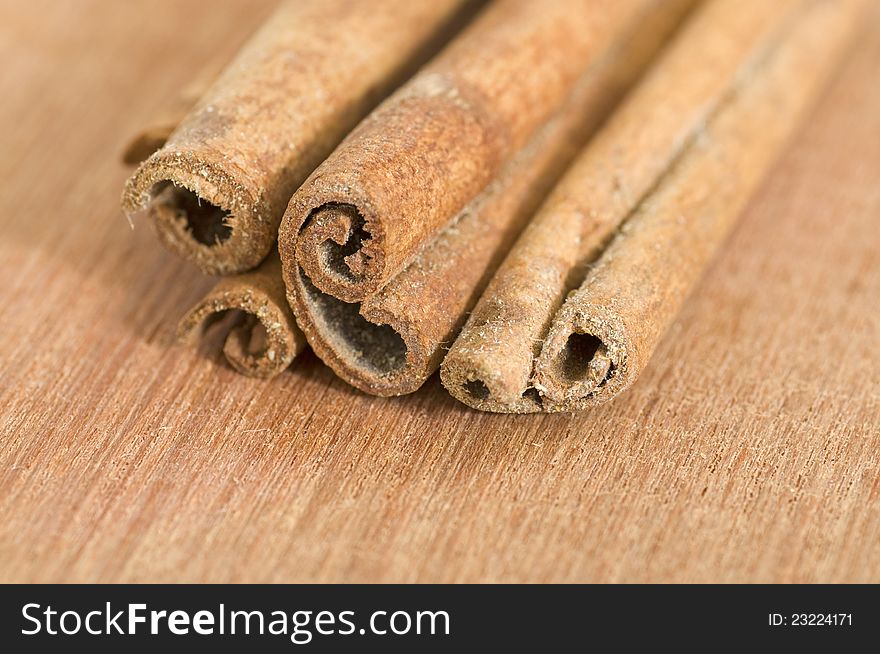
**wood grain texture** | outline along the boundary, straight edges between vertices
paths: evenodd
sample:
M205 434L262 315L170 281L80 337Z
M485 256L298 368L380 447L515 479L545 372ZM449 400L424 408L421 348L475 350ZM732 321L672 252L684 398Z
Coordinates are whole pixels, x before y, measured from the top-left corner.
M271 8L269 2L125 2L55 2L0 4L0 275L0 581L880 581L880 184L880 20L874 21L698 288L633 390L607 406L574 415L499 416L474 412L450 399L435 378L413 396L384 400L353 392L310 354L272 382L243 378L223 363L220 338L195 353L174 343L175 321L212 283L160 249L146 223L131 229L116 207L126 172L117 162L121 145L212 56L230 55Z

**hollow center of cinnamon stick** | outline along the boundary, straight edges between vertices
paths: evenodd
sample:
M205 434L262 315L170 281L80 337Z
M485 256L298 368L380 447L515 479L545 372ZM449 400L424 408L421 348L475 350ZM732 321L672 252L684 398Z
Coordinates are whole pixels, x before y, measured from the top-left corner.
M381 376L395 372L405 367L406 363L407 347L402 337L390 325L380 325L368 321L359 313L360 303L348 303L322 292L313 285L307 276L300 271L301 278L316 321L320 324L327 340L348 366L356 366L374 375Z
M592 334L571 333L565 345L560 351L555 360L555 367L557 375L565 381L571 383L588 379L593 371L591 364L600 349L604 351L603 342Z
M153 187L151 209L160 212L169 212L178 220L184 221L185 227L195 240L203 245L212 246L223 242L231 236L232 228L228 221L229 212L208 202L191 191L171 182L162 182Z
M329 203L314 211L310 219L310 224L323 233L325 240L320 241L319 253L325 272L338 277L345 281L354 283L363 278L370 260L370 255L364 249L365 242L370 241L371 235L365 228L365 221L356 207L347 204Z
M268 332L265 326L254 317L252 324L249 325L250 331L247 346L247 354L254 356L260 356L268 349Z
M249 358L257 359L264 355L269 345L268 332L262 322L253 314L247 311L236 309L227 309L210 315L205 324L205 329L219 334L226 339L227 347L233 347L236 356L242 360Z
M464 390L468 395L477 400L484 400L490 397L490 392L486 384L480 380L471 380L465 382L463 386Z

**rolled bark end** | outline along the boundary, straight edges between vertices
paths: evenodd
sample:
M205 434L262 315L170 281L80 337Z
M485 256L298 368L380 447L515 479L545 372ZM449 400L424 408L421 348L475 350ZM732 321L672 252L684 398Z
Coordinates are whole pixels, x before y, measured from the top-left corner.
M498 413L534 413L543 411L543 401L536 389L525 384L519 385L510 382L516 376L504 373L498 369L488 369L480 364L484 362L484 358L471 356L456 344L457 349L446 358L441 368L441 378L444 385L455 398L467 405L480 410Z
M437 364L426 347L419 340L417 335L398 323L393 315L360 303L349 303L323 292L314 285L304 271L299 269L296 293L287 293L292 305L308 312L311 319L302 326L312 348L343 380L362 391L379 396L394 396L415 392Z
M548 411L568 411L585 408L608 401L632 384L629 372L636 369L633 350L624 325L613 312L599 306L570 308L564 305L545 340L541 353L535 363L534 384L542 396L544 409Z
M234 369L245 375L264 379L274 377L288 367L295 357L303 348L305 342L299 342L297 335L288 325L288 320L270 300L251 290L231 291L211 293L185 315L177 326L180 340L189 343L196 341L204 330L218 323L229 324L223 350L225 357Z
M206 274L227 275L254 268L263 260L272 248L274 237L268 220L264 220L260 202L220 167L209 161L181 153L159 151L145 161L127 184L123 197L123 209L130 215L146 211L161 242L173 252L196 263Z
M260 370L260 364L276 360L278 351L283 345L283 340L273 342L270 338L268 328L259 319L256 315L245 312L236 323L227 335L223 351L228 360L238 369L246 368L250 370Z
M361 212L354 204L330 202L319 206L309 214L296 240L296 254L298 262L315 287L347 302L361 301L376 285L383 268L383 254L372 234L373 226L368 224Z
M226 359L234 369L246 375L261 378L269 378L281 372L293 359L285 355L289 350L289 345L274 331L271 337L267 327L256 315L245 311L233 310L233 324L227 334L223 349Z
M178 325L178 336L182 341L193 343L211 326L220 322L227 331L223 351L232 368L246 375L261 378L270 378L285 370L306 345L306 339L297 326L286 300L277 253L272 252L260 267L251 272L224 278L182 318Z

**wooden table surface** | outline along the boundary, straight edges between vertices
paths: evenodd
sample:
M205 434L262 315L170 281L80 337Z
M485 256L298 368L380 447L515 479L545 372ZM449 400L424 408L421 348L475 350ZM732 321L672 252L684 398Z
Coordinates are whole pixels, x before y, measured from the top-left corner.
M211 59L228 57L271 8L271 2L188 0L55 2L5 0L0 7L0 448L0 581L617 581L880 581L880 111L880 21L874 21L689 301L636 387L614 404L576 415L510 417L476 413L452 401L434 376L419 393L399 399L377 399L350 390L310 353L270 383L243 378L224 365L215 339L193 352L174 343L174 322L212 283L161 249L145 221L130 226L117 207L127 170L117 161L123 142Z

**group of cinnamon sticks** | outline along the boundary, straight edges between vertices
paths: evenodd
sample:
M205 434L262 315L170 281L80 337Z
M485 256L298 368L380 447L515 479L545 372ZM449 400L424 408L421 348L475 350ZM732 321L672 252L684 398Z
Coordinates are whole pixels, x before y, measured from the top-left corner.
M130 214L146 211L162 243L209 274L225 276L180 322L180 335L195 339L207 325L231 313L224 351L231 365L244 374L267 378L282 372L308 344L343 380L368 393L385 396L415 392L439 367L443 384L454 397L475 408L499 412L571 411L612 399L634 382L701 274L850 42L870 0L412 0L287 0L216 79L183 92L167 113L132 142L124 159L140 164L124 190L123 207Z

